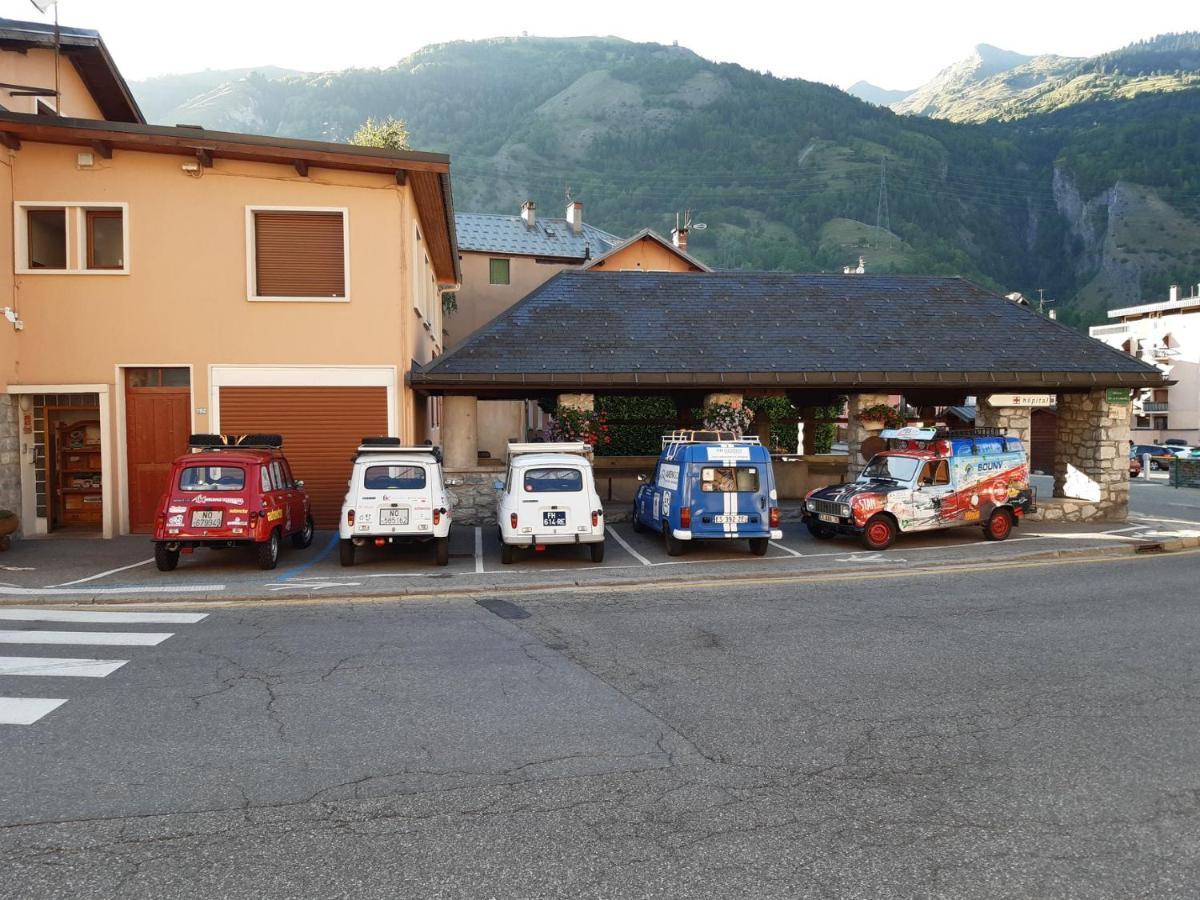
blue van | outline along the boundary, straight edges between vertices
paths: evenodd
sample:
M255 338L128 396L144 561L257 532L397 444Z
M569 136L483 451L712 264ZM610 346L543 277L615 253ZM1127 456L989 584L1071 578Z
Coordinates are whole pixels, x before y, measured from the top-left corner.
M640 486L634 499L633 526L637 532L652 531L663 534L669 556L680 556L687 541L699 539L748 539L752 553L765 556L770 539L781 539L778 499L769 452L755 437L739 438L729 431L677 431L663 437L663 448L652 480Z

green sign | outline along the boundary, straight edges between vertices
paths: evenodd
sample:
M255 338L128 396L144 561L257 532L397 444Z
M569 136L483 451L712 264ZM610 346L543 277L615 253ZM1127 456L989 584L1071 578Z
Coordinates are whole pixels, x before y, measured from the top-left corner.
M1111 387L1106 389L1106 402L1116 404L1126 404L1130 403L1131 397L1130 390L1126 388L1113 388Z

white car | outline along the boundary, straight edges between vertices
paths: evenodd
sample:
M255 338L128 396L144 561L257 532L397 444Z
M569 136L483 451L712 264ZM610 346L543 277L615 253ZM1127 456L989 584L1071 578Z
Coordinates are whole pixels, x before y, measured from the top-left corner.
M513 443L508 445L506 479L495 482L502 563L511 564L518 546L542 551L548 545L571 544L588 544L592 562L603 562L605 536L603 506L596 490L590 458L592 448L587 443L559 443Z
M357 549L406 542L433 542L438 566L447 566L452 507L437 449L429 446L405 447L398 438L365 438L356 453L339 524L339 555L342 566L353 566Z

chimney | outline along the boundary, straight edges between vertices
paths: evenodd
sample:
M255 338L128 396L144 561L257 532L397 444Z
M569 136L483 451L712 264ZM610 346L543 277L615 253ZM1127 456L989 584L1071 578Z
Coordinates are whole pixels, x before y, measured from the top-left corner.
M579 234L582 232L583 220L583 204L579 201L573 200L568 202L566 210L566 220L571 229L574 234Z
M526 200L522 205L520 214L523 221L527 228L533 228L536 224L536 204L531 200Z
M1169 302L1178 302L1180 295L1179 284L1172 284L1169 288Z
M676 248L683 252L687 253L688 244L689 228L685 225L681 227L678 225L672 230L671 235L672 242Z

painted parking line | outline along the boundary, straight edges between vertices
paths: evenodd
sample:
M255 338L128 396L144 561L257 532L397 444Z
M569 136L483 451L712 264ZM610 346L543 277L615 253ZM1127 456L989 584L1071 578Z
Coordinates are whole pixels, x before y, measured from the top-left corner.
M55 585L51 585L51 587L68 587L98 580L114 574L147 565L155 561L152 556L151 558L127 565L105 571L79 579Z
M173 633L131 632L100 632L42 631L36 630L16 631L0 630L0 644L59 644L109 646L156 646L171 637Z
M25 725L33 724L50 712L68 701L64 699L30 698L22 698L0 697L0 724Z
M611 534L618 544L643 565L648 566L652 565L651 561L637 551L617 532L615 528L611 528L606 531L607 534Z
M775 541L770 541L770 545L784 551L794 557L798 558L804 556L801 553L785 546Z
M197 585L173 584L174 585L150 586L139 585L97 588L80 587L72 588L26 588L7 585L0 586L0 595L9 596L23 596L36 597L41 596L54 597L114 595L152 594L207 593L214 593L226 590L226 584L201 584Z
M0 608L0 620L90 623L139 624L194 624L207 617L208 613L130 612L119 612L72 610L58 610L11 608Z
M0 657L0 676L42 676L103 678L125 665L129 660L110 660L71 658Z
M285 570L273 580L280 582L291 580L302 572L306 571L322 562L325 558L329 556L337 545L339 540L339 533L335 531L326 545L319 551L315 557L305 562Z
M484 573L482 528L477 526L474 530L474 557L475 573L480 575Z

